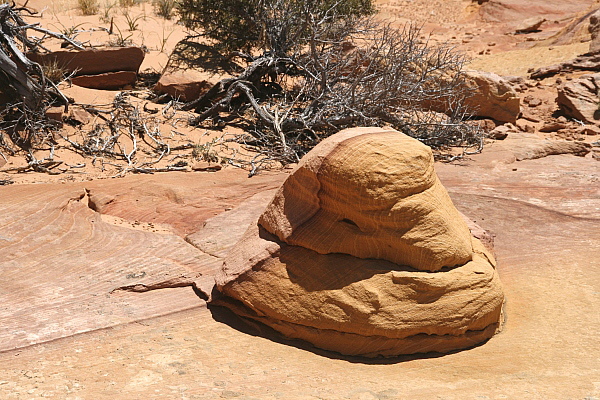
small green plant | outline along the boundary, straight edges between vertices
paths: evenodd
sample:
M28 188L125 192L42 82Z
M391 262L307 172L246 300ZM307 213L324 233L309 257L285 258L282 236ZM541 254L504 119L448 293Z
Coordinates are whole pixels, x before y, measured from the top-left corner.
M136 31L139 27L138 21L144 17L140 15L134 18L130 16L128 12L125 12L124 15L128 25L128 30L131 32Z
M158 16L169 20L172 18L173 12L177 2L176 0L153 0L154 9L154 13Z
M98 13L99 7L97 0L78 0L78 5L83 15L94 15Z
M53 26L62 34L66 37L72 40L75 40L76 36L84 30L78 29L85 24L81 23L73 26L66 26L59 21L57 22L60 24L60 28L59 28L54 25L51 26Z
M174 32L174 30L170 30L172 31L167 35L165 31L165 27L163 23L162 29L161 42L160 48L160 52L163 53L165 49L166 44L170 37Z
M111 20L111 12L112 8L117 4L115 3L109 3L107 0L104 5L102 10L102 14L100 18L101 21L105 23L109 23Z
M117 33L113 33L115 36L115 38L109 41L108 45L112 47L125 47L129 46L133 43L130 39L132 36L132 34L127 35L129 36L124 36L122 32L119 27L115 24L114 23L113 27L117 29Z
M129 8L135 5L136 1L137 0L119 0L119 3L120 7L125 8Z
M196 160L219 163L219 157L213 147L216 143L218 139L213 139L213 140L204 144L199 143L195 145L192 151L192 157Z

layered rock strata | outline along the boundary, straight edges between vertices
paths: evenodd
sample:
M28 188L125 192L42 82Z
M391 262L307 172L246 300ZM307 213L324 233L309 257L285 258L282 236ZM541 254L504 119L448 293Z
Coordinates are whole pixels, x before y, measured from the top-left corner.
M435 174L432 153L425 145L394 130L377 128L356 128L344 131L325 140L303 158L296 169L278 191L257 222L253 224L225 259L222 271L216 278L216 286L221 295L214 298L213 303L227 306L240 315L260 321L290 338L303 339L321 348L349 355L388 356L435 351L444 352L469 347L487 340L498 330L504 298L492 253L475 239Z

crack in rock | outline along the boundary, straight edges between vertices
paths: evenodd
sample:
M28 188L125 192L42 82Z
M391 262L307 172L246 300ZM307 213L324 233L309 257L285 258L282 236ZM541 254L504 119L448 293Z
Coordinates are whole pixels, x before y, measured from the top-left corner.
M185 287L191 287L198 296L205 300L209 298L206 292L199 287L195 280L202 275L199 275L195 277L181 276L157 282L145 284L143 283L136 283L136 284L120 286L108 292L112 294L116 292L125 292L142 293L155 290Z

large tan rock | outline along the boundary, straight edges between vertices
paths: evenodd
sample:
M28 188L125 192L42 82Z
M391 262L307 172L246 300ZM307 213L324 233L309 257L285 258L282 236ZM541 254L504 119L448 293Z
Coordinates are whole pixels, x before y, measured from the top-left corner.
M600 83L600 74L594 74L592 75L584 75L577 79L566 82L558 88L557 102L560 109L568 116L589 124L600 124L600 116L598 92L598 86Z
M491 337L499 327L503 296L492 253L472 236L464 220L455 208L434 172L432 152L421 143L396 131L377 128L357 128L344 131L325 140L303 158L296 169L279 190L258 221L253 224L225 259L222 272L216 278L216 287L223 296L215 296L213 302L230 308L240 315L258 320L288 337L304 339L318 347L346 354L369 356L387 356L434 351L445 352L472 346Z
M466 85L472 92L472 97L467 98L465 104L474 109L476 116L491 118L497 121L515 123L520 113L520 98L509 81L494 73L479 71L466 71Z

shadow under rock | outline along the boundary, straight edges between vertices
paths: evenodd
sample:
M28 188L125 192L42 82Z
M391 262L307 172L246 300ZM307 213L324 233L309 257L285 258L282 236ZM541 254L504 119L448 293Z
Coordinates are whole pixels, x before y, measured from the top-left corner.
M225 324L234 329L248 335L265 338L277 343L297 348L324 357L335 360L343 360L352 363L370 365L385 365L396 364L415 360L437 358L457 353L481 346L487 342L487 340L481 343L471 347L446 353L432 352L407 355L392 357L381 357L372 358L356 356L350 356L339 353L318 348L303 340L286 338L275 330L257 321L242 317L236 314L226 307L214 305L209 303L208 308L214 320L221 323Z

